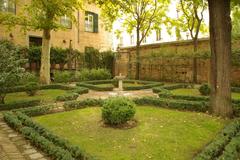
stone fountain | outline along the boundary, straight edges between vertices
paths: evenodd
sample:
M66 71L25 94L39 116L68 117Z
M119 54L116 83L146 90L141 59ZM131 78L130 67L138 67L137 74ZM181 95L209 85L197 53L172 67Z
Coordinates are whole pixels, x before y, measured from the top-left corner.
M123 76L120 72L119 76L115 76L114 80L115 79L118 80L118 86L117 91L123 91L123 81L126 77L127 76Z

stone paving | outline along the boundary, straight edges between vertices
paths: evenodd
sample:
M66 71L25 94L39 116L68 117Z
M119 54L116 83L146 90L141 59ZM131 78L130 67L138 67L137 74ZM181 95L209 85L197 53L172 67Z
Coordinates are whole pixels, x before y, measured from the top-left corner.
M90 90L88 94L84 94L79 96L78 99L79 100L83 100L88 98L101 99L105 99L112 96L125 96L129 98L134 98L151 97L158 97L158 95L152 92L152 89L144 89L146 90L129 91L116 91L118 90L110 91L96 91Z
M51 160L45 154L39 151L31 145L29 141L12 129L4 122L2 114L0 112L0 160Z

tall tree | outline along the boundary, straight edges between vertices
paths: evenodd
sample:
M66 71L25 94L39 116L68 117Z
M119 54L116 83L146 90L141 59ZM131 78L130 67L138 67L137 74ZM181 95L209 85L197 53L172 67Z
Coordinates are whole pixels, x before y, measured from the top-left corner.
M231 87L230 82L231 60L231 28L230 5L230 0L208 0L209 4L210 26L210 32L211 54L211 74L210 78L211 86L211 105L213 114L224 117L231 117L233 113L231 102Z
M65 16L69 17L73 22L75 19L74 12L80 8L82 4L82 0L31 0L25 7L20 15L8 14L1 12L0 17L0 23L11 26L19 25L24 26L25 29L30 30L38 30L42 31L42 48L41 61L40 78L40 82L44 84L50 84L50 59L51 37L51 33L54 29L54 31L64 28L63 27L60 22L60 17Z
M97 0L98 4L100 4L101 5L103 14L105 18L105 22L111 25L114 21L118 20L119 17L121 17L120 20L122 23L122 28L125 28L128 33L131 33L136 32L136 73L135 78L139 80L140 70L140 46L143 41L153 29L155 29L159 28L162 23L166 23L166 12L167 12L170 1L171 0L130 0L126 1L118 0Z
M207 7L208 5L206 0L179 0L178 9L179 12L180 10L179 17L176 23L175 22L177 29L178 29L183 32L189 32L190 34L191 40L192 38L194 48L193 49L193 82L196 83L197 83L197 60L195 56L195 54L197 51L198 47L198 43L199 33L202 32L206 32L206 27L204 24L204 13L207 9Z

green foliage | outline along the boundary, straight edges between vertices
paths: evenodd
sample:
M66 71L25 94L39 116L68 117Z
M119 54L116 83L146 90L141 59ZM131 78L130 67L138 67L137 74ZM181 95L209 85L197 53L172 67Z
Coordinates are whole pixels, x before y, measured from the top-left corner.
M114 63L115 53L111 51L107 51L101 52L98 50L92 47L85 49L84 59L84 63L86 68L90 69L99 68L105 68L110 71L112 71L113 65Z
M172 93L168 90L164 89L160 89L162 90L159 90L158 95L160 98L171 98L172 97Z
M129 99L128 99L124 97L113 97L108 99L103 103L102 114L102 118L106 124L113 125L120 125L125 123L130 120L134 117L136 111L135 107L135 103Z
M232 32L233 38L240 38L240 4L237 5L237 3L232 9Z
M76 73L75 77L76 81L83 81L96 80L100 80L111 79L112 75L111 74L108 70L104 69L84 69Z
M204 25L204 19L203 15L206 10L207 10L208 4L206 0L180 0L179 4L178 5L178 9L180 12L180 17L178 17L174 23L177 29L183 32L188 32L190 33L190 37L194 40L197 40L200 32L203 33L207 32L207 28L205 23Z
M104 101L101 99L84 99L86 100L78 101L73 101L65 102L63 108L64 106L65 110L71 110L85 108L87 107L100 106L102 105Z
M66 63L68 58L67 56L69 53L69 49L65 49L58 47L52 47L50 52L51 58L51 63L54 64L52 63L59 64L64 64Z
M12 110L14 112L20 112L25 114L29 116L36 116L45 114L53 112L52 111L52 109L56 106L52 105L45 105L41 106L37 106L25 108L21 108Z
M24 76L22 78L19 82L18 85L25 85L31 82L33 82L38 83L39 79L37 75L33 73L27 72L25 72Z
M217 135L215 139L200 152L194 159L195 160L211 160L219 157L223 152L223 157L222 158L228 153L224 152L223 151L228 144L233 145L230 143L234 143L235 139L233 139L240 131L240 122L239 120L235 120L232 122L224 128L222 132ZM232 151L233 156L238 153L234 153L234 150L232 150L233 152ZM225 149L229 150L229 146Z
M208 103L204 102L189 101L183 100L179 100L164 98L163 98L146 97L142 98L138 98L134 99L134 102L138 105L154 105L154 106L167 108L181 110L193 111L202 112L206 112L208 109Z
M114 87L113 85L107 86L102 86L98 85L90 84L87 82L83 82L81 83L77 83L77 86L84 87L97 91L112 91Z
M79 94L78 93L70 92L72 93L68 93L62 96L58 96L56 99L56 101L67 101L76 100L79 96Z
M22 59L21 58L18 54L18 50L11 42L5 41L0 41L0 85L0 103L4 103L4 99L6 95L6 91L10 88L16 86L24 75L24 68L22 68L22 65L25 64L26 61Z
M41 61L41 47L37 46L31 46L28 50L28 59L30 63L40 63Z
M39 105L40 104L40 100L21 100L23 101L19 101L6 104L0 104L0 111L3 110L10 110L14 109L25 108Z
M200 86L199 91L201 94L205 96L210 95L211 90L208 84L204 84Z
M34 82L32 82L28 83L25 87L26 87L26 93L30 96L34 96L39 89L39 87L38 83Z
M59 83L68 83L73 81L74 79L74 72L66 71L55 71L54 74L54 82Z

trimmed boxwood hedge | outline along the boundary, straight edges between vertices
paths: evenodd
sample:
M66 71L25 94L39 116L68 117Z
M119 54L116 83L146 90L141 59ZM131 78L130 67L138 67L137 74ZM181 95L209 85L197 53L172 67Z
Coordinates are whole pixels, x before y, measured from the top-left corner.
M173 109L181 110L194 111L201 112L205 112L207 111L209 107L208 103L204 102L191 101L181 100L169 99L163 98L145 97L143 98L138 98L134 99L134 102L139 105L153 105L159 107L163 107Z
M171 90L183 88L185 88L189 85L187 84L172 84L170 85L163 86L159 87L156 87L152 88L152 89L154 93L158 93L161 92L162 89Z
M52 113L52 110L56 107L53 105L45 105L41 106L38 106L26 108L23 108L12 110L14 112L21 112L29 116L36 116L45 114Z
M25 108L35 106L40 105L41 101L39 100L20 100L22 101L13 102L6 104L0 104L0 111L9 110L21 108Z
M112 91L114 87L117 87L118 85L118 81L115 79L111 80L103 80L89 81L78 83L77 82L77 86L86 87L93 90L100 91ZM155 87L163 86L163 83L159 82L148 81L134 80L123 80L123 83L134 83L136 82L143 85L139 86L131 86L123 87L124 90L136 90L147 89ZM112 86L98 86L96 85L103 84L107 84L109 83L114 85Z
M82 101L73 101L65 102L63 106L65 109L66 110L71 110L84 108L94 106L102 106L102 105L104 101L105 100L99 99L86 99Z
M238 137L240 130L240 120L238 119L236 119L224 128L221 133L218 134L215 139L200 152L194 159L195 160L206 160L221 159L226 157L227 159L227 154L231 149L233 155L230 156L233 156L237 154L238 153L234 150L236 149L229 146L227 145L233 145L233 143L235 143L238 138ZM235 145L238 146L239 142L238 140L238 144ZM232 158L231 160L233 160Z
M70 101L75 100L80 96L78 95L84 94L89 92L89 89L81 87L77 87L76 89L72 90L64 95L56 97L56 101Z
M53 134L45 128L40 125L36 123L29 117L21 112L15 112L17 113L9 112L5 112L4 115L4 120L13 128L23 134L25 138L29 139L32 144L39 148L46 153L52 158L54 159L69 160L76 160L74 159L83 160L94 160L95 158L90 156L79 148L78 146L75 146L71 144L66 140L59 137Z

